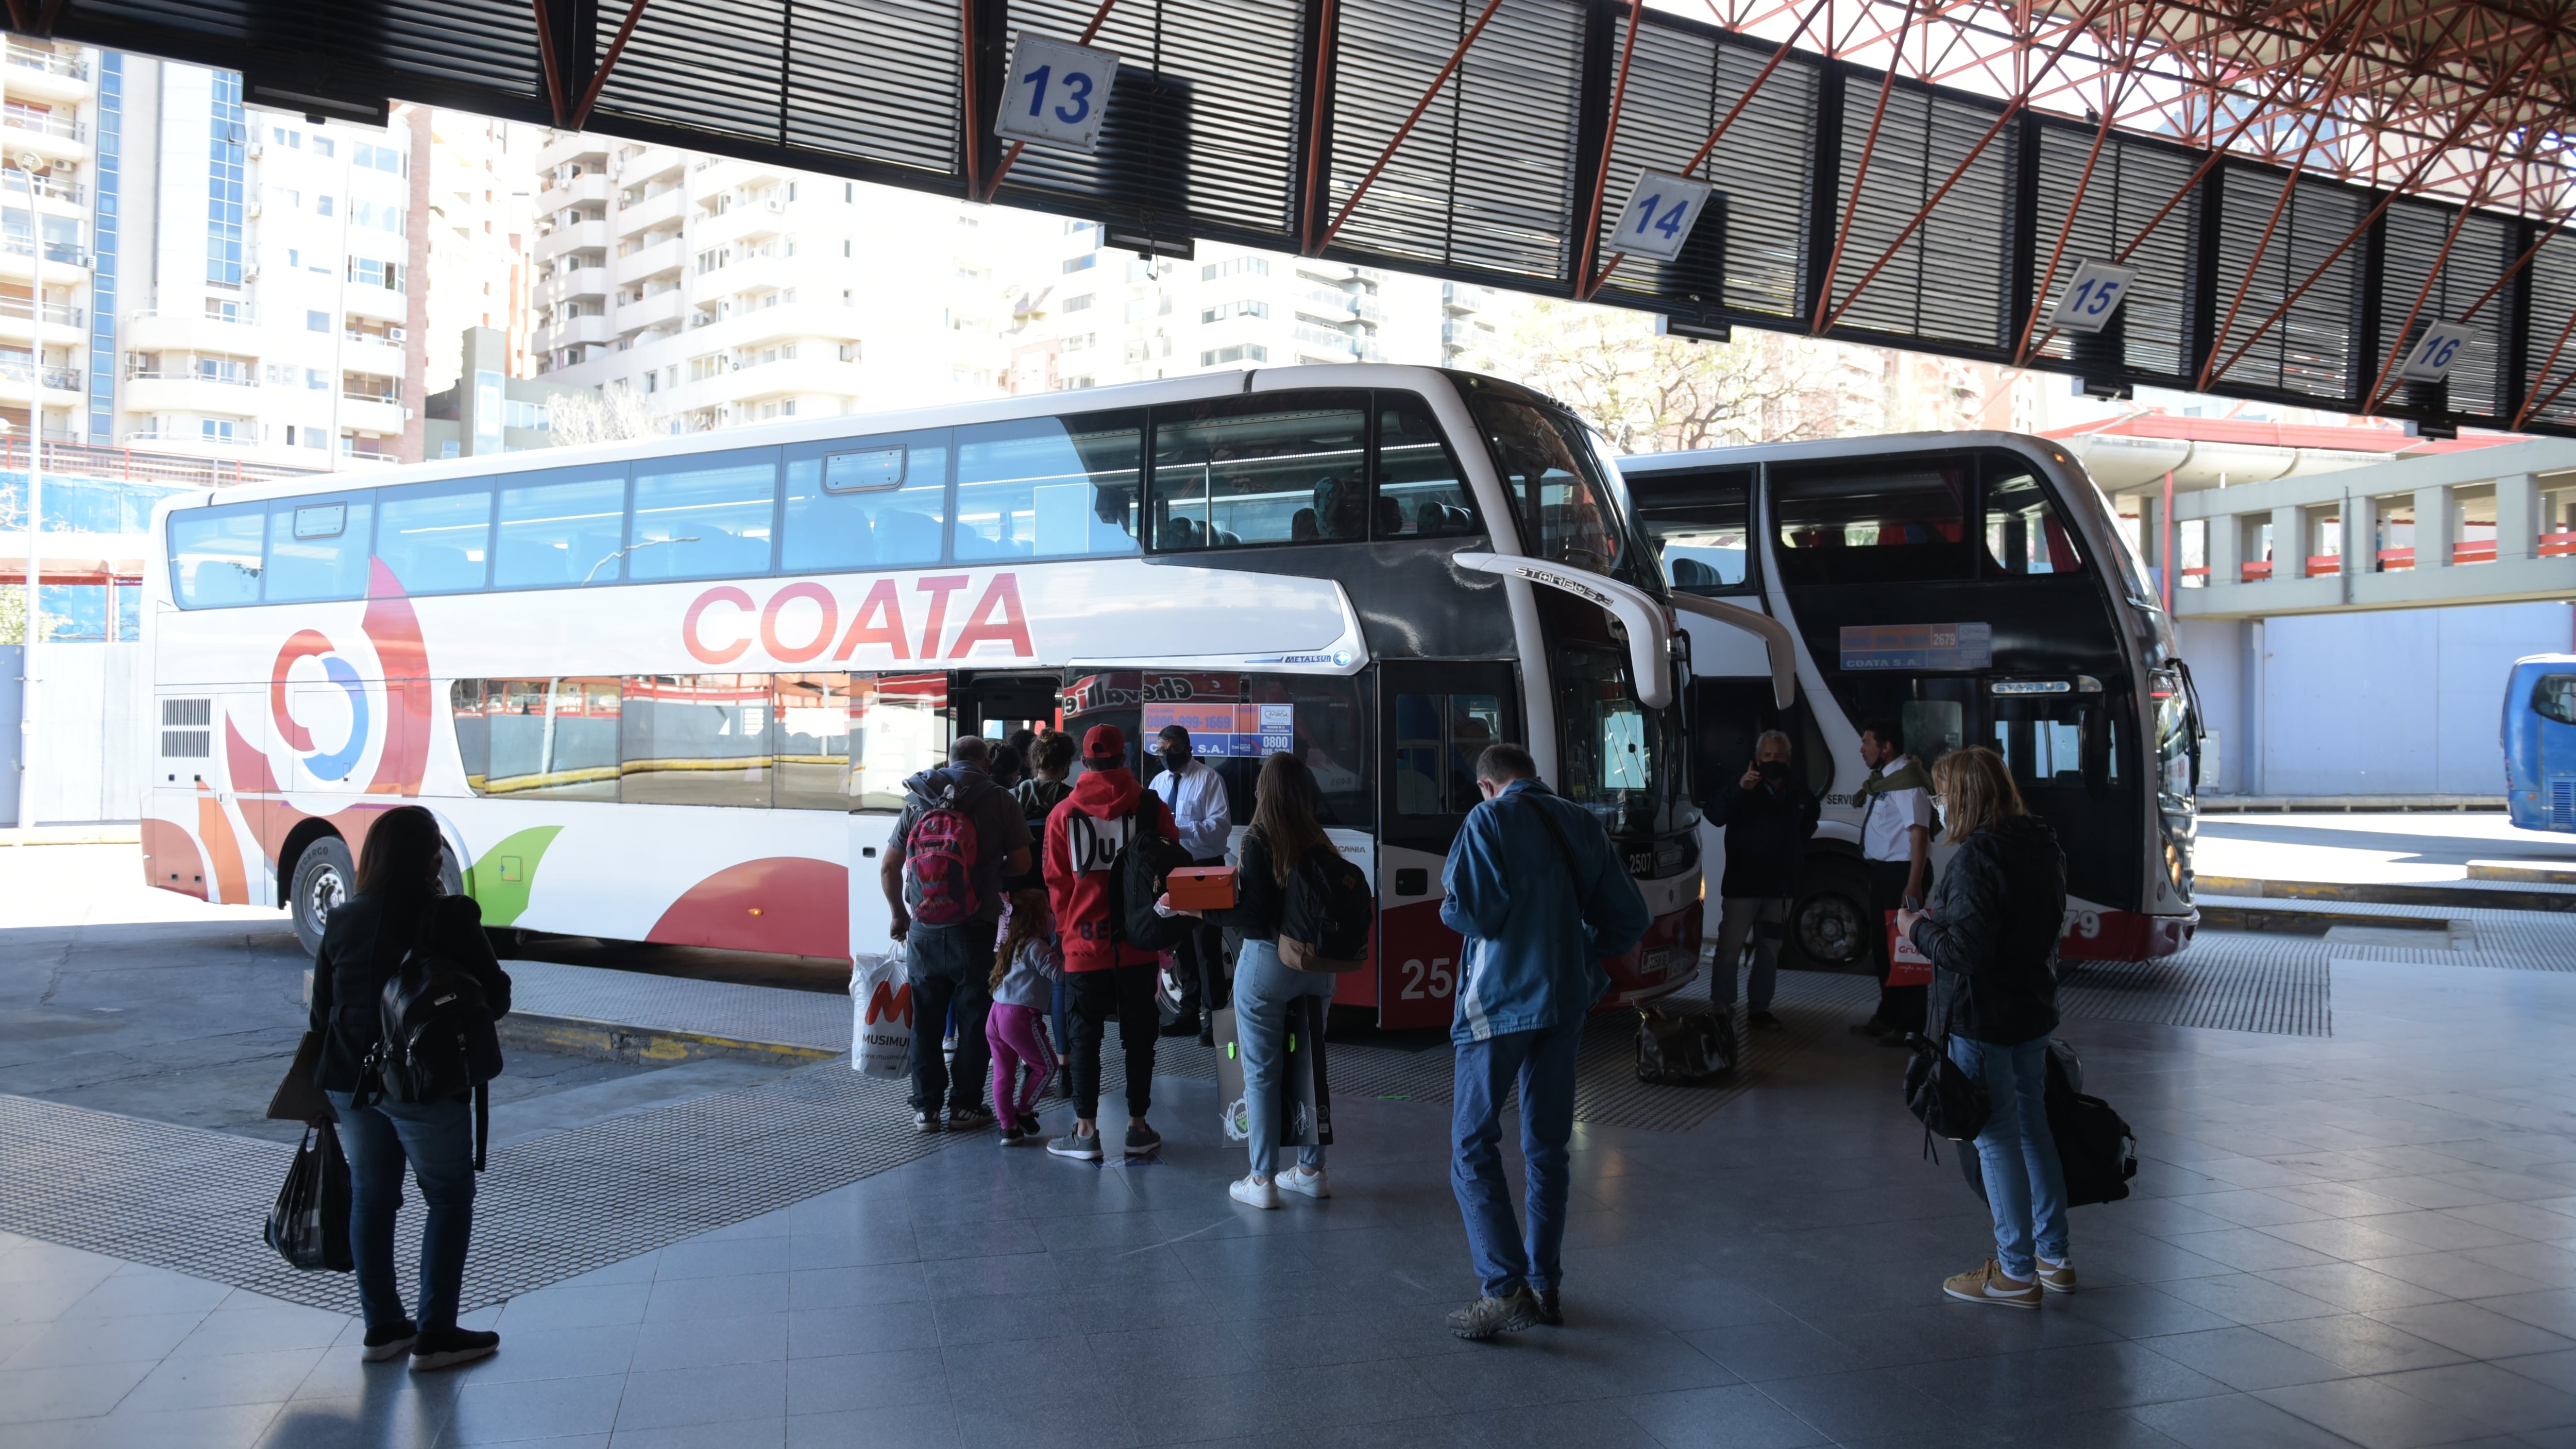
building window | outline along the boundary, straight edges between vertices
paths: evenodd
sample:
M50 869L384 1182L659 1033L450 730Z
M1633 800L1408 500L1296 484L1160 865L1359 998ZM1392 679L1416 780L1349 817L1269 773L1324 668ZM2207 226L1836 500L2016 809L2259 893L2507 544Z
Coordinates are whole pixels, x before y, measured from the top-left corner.
M378 286L391 291L400 292L404 290L401 264L379 261L353 256L348 259L346 280L359 285Z
M1226 276L1239 275L1267 276L1269 272L1268 262L1265 258L1245 256L1208 264L1202 266L1202 281L1212 281Z
M1202 366L1215 366L1225 363L1241 361L1266 362L1268 353L1263 345L1245 343L1202 351Z
M335 144L331 139L317 135L313 139L312 150L318 155L326 158L335 155Z
M1270 314L1266 302L1246 299L1216 305L1202 310L1201 319L1203 324L1213 323L1239 316L1265 318Z
M1086 333L1066 338L1062 345L1062 350L1068 352L1088 349L1095 344L1096 334Z
M1063 305L1062 311L1071 312L1086 310L1092 307L1096 299L1094 294L1085 294L1068 299Z
M307 326L309 331L320 333L328 332L330 328L329 314L322 311L307 311Z
M1063 263L1062 272L1069 274L1091 269L1097 264L1098 257L1095 252L1068 259Z
M241 97L240 74L220 70L213 72L208 180L207 283L237 289L242 283L244 230L245 114Z
M405 170L403 154L397 148L360 142L355 144L353 155L353 165L373 169L397 176L403 175Z

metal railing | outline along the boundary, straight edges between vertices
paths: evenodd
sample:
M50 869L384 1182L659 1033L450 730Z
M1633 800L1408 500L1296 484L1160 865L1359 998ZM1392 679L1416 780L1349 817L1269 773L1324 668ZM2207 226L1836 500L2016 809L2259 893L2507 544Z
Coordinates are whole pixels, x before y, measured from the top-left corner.
M38 368L27 358L0 355L0 378L25 382L40 376L44 388L77 392L81 390L83 373L78 369L50 367Z
M12 167L0 174L0 188L22 194L28 193L32 179L35 196L59 200L75 205L84 204L86 197L86 188L78 182L43 174L30 177L28 173Z
M89 76L88 64L79 54L39 49L12 41L7 45L6 58L8 64L85 81Z
M89 255L83 247L48 241L44 248L44 261L53 264L63 264L84 268L90 265ZM33 238L23 234L0 235L0 254L32 257L36 250Z
M84 123L58 115L50 111L16 102L8 102L0 106L0 126L76 141L86 141L88 129Z
M380 393L343 389L341 395L343 399L355 402L400 405L400 398L398 392L390 392Z
M83 323L84 309L68 304L47 301L44 305L42 320L47 323L78 327ZM31 298L0 297L0 317L24 319L33 319L34 305Z

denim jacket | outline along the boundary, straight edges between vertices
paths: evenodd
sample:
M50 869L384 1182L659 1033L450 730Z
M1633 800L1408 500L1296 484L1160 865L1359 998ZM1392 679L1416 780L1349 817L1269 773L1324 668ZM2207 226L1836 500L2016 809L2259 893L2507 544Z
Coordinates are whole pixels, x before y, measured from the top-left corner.
M1640 941L1651 922L1643 897L1596 817L1531 779L1521 779L1470 812L1446 861L1441 920L1465 939L1452 1037L1459 1042L1483 1041L1502 1034L1541 1029L1581 1018L1609 987L1600 959L1625 953ZM1565 857L1537 812L1548 811L1561 828L1575 863L1570 880Z

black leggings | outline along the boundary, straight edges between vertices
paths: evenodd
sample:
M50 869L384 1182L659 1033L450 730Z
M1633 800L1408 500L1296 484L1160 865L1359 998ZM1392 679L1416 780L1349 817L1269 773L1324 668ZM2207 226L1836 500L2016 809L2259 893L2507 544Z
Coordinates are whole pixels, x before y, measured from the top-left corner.
M1141 1118L1149 1111L1159 1018L1155 1002L1155 964L1066 972L1072 1033L1070 1061L1077 1116L1086 1120L1097 1118L1101 1083L1101 1053L1109 1020L1118 1022L1125 1063L1128 1114Z

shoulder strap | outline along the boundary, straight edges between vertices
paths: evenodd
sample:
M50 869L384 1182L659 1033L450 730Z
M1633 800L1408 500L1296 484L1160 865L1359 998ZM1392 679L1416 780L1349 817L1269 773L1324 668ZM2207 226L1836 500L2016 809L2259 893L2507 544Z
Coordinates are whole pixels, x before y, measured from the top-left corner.
M1532 800L1529 804L1549 833L1566 864L1569 874L1569 882L1575 890L1579 901L1583 895L1582 876L1576 855L1562 827L1544 805Z

